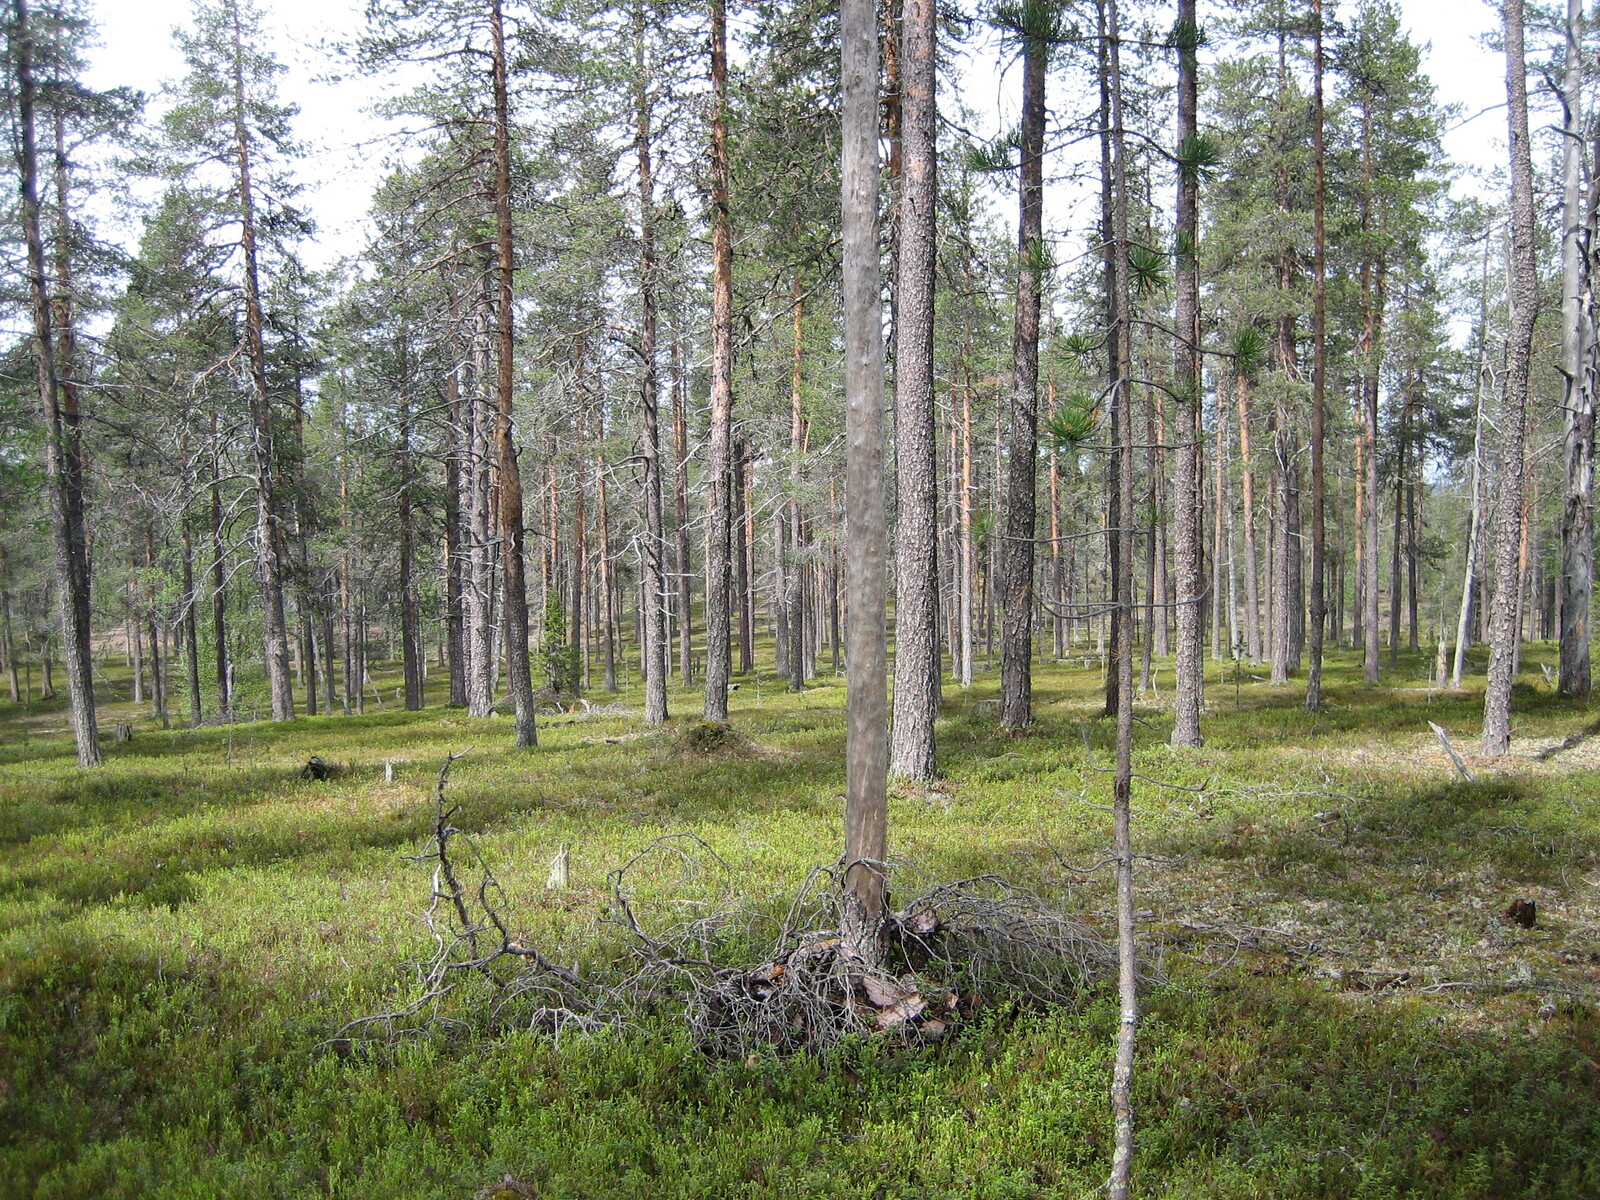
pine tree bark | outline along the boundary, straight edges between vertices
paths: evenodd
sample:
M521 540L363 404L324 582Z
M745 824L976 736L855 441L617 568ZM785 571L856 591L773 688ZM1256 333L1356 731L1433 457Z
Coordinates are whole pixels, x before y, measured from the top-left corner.
M508 689L514 706L515 747L528 748L537 745L536 714L529 656L529 619L525 569L523 492L514 433L514 333L513 284L514 262L511 204L510 128L507 68L502 0L491 0L492 83L494 111L494 201L496 224L496 391L495 458L499 474L499 531L502 542L504 651L506 656Z
M1178 246L1176 261L1176 430L1175 499L1177 635L1175 721L1171 742L1176 746L1198 747L1203 743L1199 722L1203 693L1202 642L1203 599L1201 508L1201 365L1199 283L1199 168L1180 165L1177 194L1176 231ZM1178 48L1177 107L1180 155L1197 140L1198 30L1195 0L1177 0Z
M1509 751L1512 688L1519 645L1518 626L1521 573L1519 567L1523 525L1525 424L1534 328L1538 302L1533 181L1528 125L1522 0L1505 0L1503 7L1511 187L1511 239L1508 290L1510 316L1503 371L1503 395L1499 423L1501 442L1498 525L1495 540L1496 576L1491 611L1490 654L1483 727L1483 750L1487 755L1503 755Z
M75 745L79 766L97 766L101 763L93 688L89 567L84 524L80 427L70 379L65 390L57 370L56 349L37 190L38 176L35 107L37 92L33 71L33 32L26 0L14 0L13 51L20 137L19 186L35 344L36 379L45 438L45 473L51 521L53 575L55 579Z
M887 817L887 682L885 556L885 498L883 472L883 357L878 215L878 43L875 5L869 0L840 0L840 22L843 105L842 184L846 416L846 534L848 609L847 785L845 819L845 874L841 918L841 949L847 958L875 965L886 897Z
M653 183L651 106L645 72L644 13L641 4L635 6L636 68L636 150L639 176L640 268L641 325L639 343L641 397L644 531L641 582L642 660L645 694L645 722L664 723L668 715L666 679L667 647L663 520L656 325L657 257Z
M1309 668L1305 706L1311 713L1322 709L1322 679L1327 607L1326 584L1326 488L1324 454L1326 411L1326 341L1325 164L1323 28L1322 0L1312 0L1313 20L1313 263L1312 330L1313 348L1311 421L1312 523Z
M1116 545L1119 560L1114 601L1122 632L1112 667L1116 676L1116 761L1113 779L1113 803L1119 1010L1111 1094L1114 1123L1113 1157L1107 1189L1109 1200L1128 1200L1134 1147L1133 1070L1139 1012L1135 940L1134 863L1131 842L1132 727L1133 721L1132 659L1134 486L1133 481L1133 430L1130 398L1125 395L1117 413L1115 458L1119 460L1114 521L1123 532ZM1107 50L1112 194L1112 293L1113 389L1126 390L1130 378L1132 308L1128 272L1128 203L1120 51L1120 29L1116 0L1103 0Z
M905 0L901 29L901 141L903 160L900 188L895 325L895 440L898 513L896 537L896 616L891 773L911 779L928 780L935 775L935 727L940 701L937 445L933 348L936 239L937 159L936 43L937 7L935 0Z
M1031 662L1036 521L1038 366L1042 274L1046 250L1042 239L1044 142L1046 118L1045 95L1049 45L1039 31L1024 28L1023 72L1019 178L1019 224L1012 381L1008 418L1006 475L1000 551L1001 644L1000 723L1008 729L1031 725Z
M236 184L243 270L246 356L250 383L250 411L256 508L255 540L258 578L262 593L263 648L266 662L272 719L279 722L294 719L294 706L283 583L282 516L276 485L277 470L271 400L267 379L257 256L257 223L251 172L253 155L244 85L242 33L237 9L229 9L232 57L231 72L236 168Z
M732 444L732 283L731 194L727 117L727 55L726 0L711 0L710 70L713 99L711 150L712 298L712 333L710 419L706 486L707 500L707 544L705 581L706 660L703 716L708 721L728 720L728 693L731 664L730 563L732 505L730 459Z

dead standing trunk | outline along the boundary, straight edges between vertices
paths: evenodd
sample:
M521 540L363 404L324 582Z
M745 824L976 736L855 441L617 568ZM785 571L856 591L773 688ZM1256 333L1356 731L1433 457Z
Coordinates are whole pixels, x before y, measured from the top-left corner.
M1587 116L1584 94L1584 67L1581 49L1584 18L1582 0L1568 0L1565 25L1566 59L1561 94L1564 111L1563 170L1563 255L1561 372L1564 386L1564 465L1566 485L1562 527L1562 566L1559 586L1560 658L1558 689L1563 696L1585 697L1591 689L1588 620L1593 588L1593 489L1595 420L1594 373L1594 313L1589 264L1593 238L1593 205L1582 189L1582 164Z

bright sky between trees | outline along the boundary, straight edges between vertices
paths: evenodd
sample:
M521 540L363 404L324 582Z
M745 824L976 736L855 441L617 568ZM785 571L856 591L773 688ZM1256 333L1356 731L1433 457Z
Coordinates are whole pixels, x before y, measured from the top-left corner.
M274 52L287 69L280 94L302 109L295 128L309 151L298 172L306 189L302 204L318 222L320 232L310 258L323 267L361 249L368 200L392 149L381 140L389 126L365 111L379 93L377 82L341 68L322 47L353 37L363 26L363 0L260 0ZM1464 190L1482 193L1505 150L1504 67L1500 54L1483 48L1482 35L1498 26L1498 11L1480 0L1398 0L1414 39L1428 45L1424 66L1437 87L1440 103L1459 105L1463 112L1444 139L1446 153L1479 176L1462 181ZM191 0L92 0L102 45L91 53L90 83L96 87L131 86L147 93L159 109L161 88L180 81L185 69L171 32L191 22ZM968 81L968 104L974 107L1005 101L1018 84L1019 72L1009 72L996 82L992 65L973 63Z

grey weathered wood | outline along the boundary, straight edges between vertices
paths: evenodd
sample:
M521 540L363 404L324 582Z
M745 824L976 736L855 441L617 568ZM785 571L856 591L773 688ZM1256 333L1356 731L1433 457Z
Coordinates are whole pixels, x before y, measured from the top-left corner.
M1428 723L1442 747L1463 779L1468 782L1474 782L1475 778L1451 743L1445 730L1436 723L1429 721Z

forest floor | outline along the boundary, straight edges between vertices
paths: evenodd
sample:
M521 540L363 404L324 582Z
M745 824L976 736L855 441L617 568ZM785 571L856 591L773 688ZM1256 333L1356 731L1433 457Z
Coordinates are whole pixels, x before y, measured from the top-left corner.
M1109 982L1050 1010L996 1004L930 1048L860 1044L832 1063L768 1056L709 1061L673 1025L590 1038L415 1036L383 1054L341 1055L319 1047L342 1024L408 999L430 884L415 855L431 833L433 777L448 753L472 750L453 769L450 795L507 892L516 923L555 960L599 967L617 948L606 875L661 834L693 832L727 864L712 885L653 859L629 883L668 908L719 890L727 901L781 913L811 869L833 861L841 842L843 680L826 678L798 695L748 676L732 699L738 753L685 752L699 696L675 691L668 729L644 732L632 691L610 713L547 718L537 751L510 750L510 722L441 707L395 712L392 673L378 675L387 712L163 731L127 700L127 676L111 663L100 727L131 720L135 734L92 773L75 768L60 705L0 706L0 1197L864 1197L1088 1197L1104 1180L1110 1153L1109 1068L1116 1009ZM1279 689L1209 659L1204 749L1170 750L1170 663L1138 710L1135 809L1141 936L1164 981L1147 989L1137 1068L1137 1193L1144 1197L1597 1197L1600 1185L1600 709L1554 698L1540 670L1553 648L1530 645L1515 705L1515 753L1500 762L1475 756L1482 676L1460 695L1428 689L1423 655L1367 688L1349 656L1331 663L1326 712L1302 711L1303 681ZM894 790L889 814L897 896L938 881L997 871L1110 935L1109 803L1112 724L1098 716L1099 665L1076 660L1036 668L1036 726L1014 737L994 728L990 671L968 692L947 683L938 784ZM1460 780L1427 722L1445 727L1477 781ZM547 891L549 862L569 847L569 887ZM299 778L312 754L341 768L324 783ZM1531 929L1504 916L1518 898L1538 906Z

